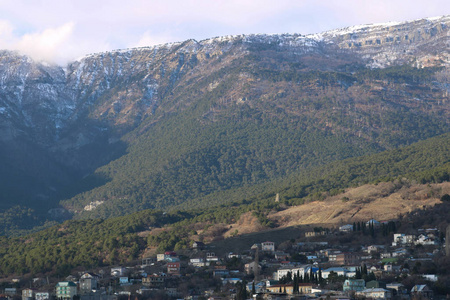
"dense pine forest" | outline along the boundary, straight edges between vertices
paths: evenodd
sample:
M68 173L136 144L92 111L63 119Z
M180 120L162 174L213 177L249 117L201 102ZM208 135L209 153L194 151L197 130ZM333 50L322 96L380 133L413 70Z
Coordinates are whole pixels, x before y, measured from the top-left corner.
M303 173L309 168L348 158L403 146L419 140L446 132L448 128L447 120L427 108L433 104L439 109L447 107L438 104L441 94L432 91L433 75L443 71L438 68L419 69L405 66L371 70L357 67L353 72L291 71L295 67L287 66L288 70L270 72L253 68L252 81L241 87L242 82L232 74L249 74L252 63L238 65L221 73L229 74L211 92L198 93L215 82L213 75L186 93L191 97L197 97L195 104L177 112L161 117L160 121L151 125L144 123L124 138L130 144L126 155L97 170L95 174L84 179L81 184L92 187L101 182L97 187L62 202L63 207L79 212L86 205L95 201L106 201L114 205L100 205L94 211L82 212L81 216L100 217L113 216L148 208L163 209L182 205L186 201L192 203L213 193L217 203L224 203L237 187L250 191L254 185L285 177L295 173ZM427 100L412 103L409 99L417 90L430 89L426 94ZM232 103L232 91L242 88L240 101ZM267 91L257 92L263 85Z
M131 262L141 257L147 248L156 248L160 251L189 248L199 227L203 230L215 230L213 225L234 223L244 213L250 212L257 216L259 222L267 228L277 227L266 218L269 212L282 210L294 205L305 205L309 202L324 199L326 195L339 194L346 188L363 184L397 180L404 178L416 183L437 183L449 180L450 168L450 144L449 133L407 146L406 147L357 158L353 158L316 168L312 168L300 174L292 175L285 180L261 184L257 189L260 193L256 196L242 197L256 193L243 191L219 206L216 199L202 199L201 203L191 202L192 206L166 212L155 210L145 210L126 216L107 219L77 220L67 221L36 233L14 238L1 237L0 269L4 277L9 274L50 273L60 276L67 274L74 268L79 267L90 268ZM440 223L444 217L437 208L435 217L425 219ZM143 235L139 234L154 228L166 228L158 234ZM280 202L274 202L276 192L280 194Z

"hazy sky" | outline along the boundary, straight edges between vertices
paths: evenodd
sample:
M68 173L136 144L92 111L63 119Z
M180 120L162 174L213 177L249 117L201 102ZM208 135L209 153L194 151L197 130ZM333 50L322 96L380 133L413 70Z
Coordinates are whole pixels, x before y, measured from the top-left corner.
M218 36L257 33L298 33L302 34L317 33L332 29L354 25L409 20L450 14L450 0L444 0L146 0L0 0L0 49L14 49L38 59L48 60L62 64L89 53L142 46L150 46L162 43L182 41L191 38L199 40Z

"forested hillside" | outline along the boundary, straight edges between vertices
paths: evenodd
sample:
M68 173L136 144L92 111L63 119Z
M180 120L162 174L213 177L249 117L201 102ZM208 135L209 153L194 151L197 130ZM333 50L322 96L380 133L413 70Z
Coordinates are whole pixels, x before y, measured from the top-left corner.
M100 205L93 210L81 214L98 217L117 215L148 208L165 209L215 193L217 203L222 203L231 196L225 192L219 195L215 192L245 187L279 178L308 168L347 158L394 148L448 131L448 106L440 90L433 91L433 78L445 71L435 68L418 69L405 66L371 70L363 68L353 72L301 71L288 66L286 71L272 72L258 69L247 61L247 67L243 62L235 69L224 71L230 77L210 91L199 93L215 82L213 76L203 79L197 88L188 91L189 98L194 98L196 103L180 111L165 115L154 124L151 117L123 139L130 144L127 154L96 171L95 177L105 178L108 182L104 185L62 202L65 207L78 212L91 202L104 201L110 205ZM233 74L250 74L250 65L253 74L244 79L239 77L233 78ZM420 91L421 100L410 99ZM241 85L244 90L236 92Z
M328 195L338 194L344 189L350 186L357 186L363 183L408 178L410 182L431 183L449 181L450 167L450 142L449 133L396 150L391 150L368 156L350 159L311 169L304 173L292 176L290 180L259 187L260 194L254 197L238 200L230 199L231 203L214 207L215 200L211 199L212 203L202 202L199 209L186 209L181 211L165 213L153 210L146 210L127 216L107 219L85 220L72 220L37 233L18 238L0 238L0 265L1 275L48 272L61 276L69 273L72 268L80 266L87 268L125 263L135 260L149 247L156 247L161 250L181 249L190 246L193 238L198 238L196 231L201 229L205 235L209 232L214 237L218 228L229 228L229 226L216 227L212 225L224 225L236 222L243 213L250 212L257 217L261 226L268 228L276 226L266 218L269 213L285 209L294 205L304 205L313 200L323 200ZM438 222L445 220L446 212L440 215L436 208L434 220ZM148 235L148 230L157 228L166 228L157 234ZM280 202L275 202L275 193L280 193ZM147 232L144 236L137 233Z

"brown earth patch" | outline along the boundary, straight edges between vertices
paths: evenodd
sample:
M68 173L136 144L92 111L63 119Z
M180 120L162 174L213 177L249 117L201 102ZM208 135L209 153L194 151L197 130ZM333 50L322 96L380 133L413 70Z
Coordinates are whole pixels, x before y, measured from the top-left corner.
M293 207L269 215L269 219L273 220L282 227L299 225L314 224L340 225L344 223L349 223L357 221L364 221L373 218L382 221L396 219L400 214L404 214L417 209L421 209L432 206L440 202L440 198L442 194L450 193L450 182L438 184L424 185L417 185L402 184L398 182L385 182L376 185L372 184L346 190L343 194L327 198L323 201L316 201Z

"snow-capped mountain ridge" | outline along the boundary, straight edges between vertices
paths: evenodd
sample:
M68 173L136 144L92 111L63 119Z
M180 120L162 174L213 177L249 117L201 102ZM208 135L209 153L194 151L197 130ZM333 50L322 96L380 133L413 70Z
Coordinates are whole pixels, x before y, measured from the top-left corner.
M158 83L158 76L165 76L170 69L173 84L185 64L186 55L200 61L217 57L229 53L236 57L246 55L259 45L266 45L285 51L291 51L297 55L305 55L309 53L328 53L338 49L348 51L348 55L360 55L365 64L372 67L382 67L398 63L410 63L414 61L417 66L442 65L449 65L449 35L450 15L405 22L393 22L381 24L360 25L328 31L313 35L289 34L254 34L217 37L200 41L190 40L153 46L118 50L91 54L69 64L63 68L33 61L28 57L9 51L1 51L0 56L0 90L4 92L0 105L2 116L23 115L25 127L39 127L35 114L27 111L31 104L43 111L50 110L55 112L47 114L52 117L53 130L46 125L42 129L53 131L52 137L44 140L54 140L60 137L59 133L70 121L78 118L77 114L85 110L106 92L111 90L118 81L126 80L133 73L144 74L138 86L140 91L134 95L134 101L145 103L140 114L145 114L155 109ZM114 111L121 110L116 103ZM157 67L160 75L154 76Z
M365 24L352 26L330 30L320 33L319 35L329 36L346 35L344 34L366 32L371 30L375 30L377 28L387 28L396 27L404 25L407 25L415 23L419 23L422 25L428 22L432 26L440 23L444 25L450 23L450 16L444 15L445 16L432 17L399 22L398 21L394 21L382 23ZM312 36L316 36L318 34L312 34Z
M433 17L400 22L394 21L383 23L379 23L358 25L335 29L319 33L305 35L296 33L270 34L252 34L230 35L211 38L198 41L193 39L180 42L175 42L142 47L122 49L89 54L77 61L80 61L86 58L91 58L111 53L116 53L131 54L141 51L145 52L150 51L170 51L175 48L182 47L177 51L186 52L195 52L207 49L209 45L213 45L219 43L230 43L240 42L249 44L257 42L262 43L279 43L280 45L316 47L318 43L325 43L330 44L337 43L340 48L345 48L371 46L375 46L387 42L401 42L408 35L407 32L422 31L426 34L433 34L437 31L447 31L450 24L450 16L446 16ZM385 39L377 41L377 37L381 34ZM182 46L189 42L191 47ZM357 43L360 39L365 43ZM408 37L409 43L412 42ZM402 32L405 34L398 34Z

